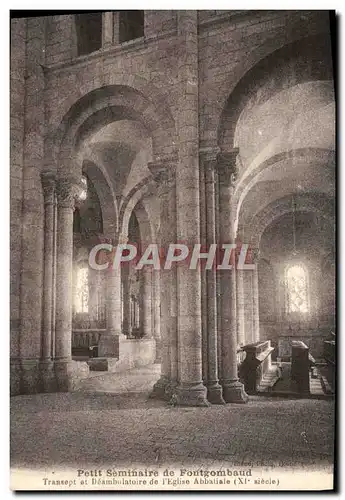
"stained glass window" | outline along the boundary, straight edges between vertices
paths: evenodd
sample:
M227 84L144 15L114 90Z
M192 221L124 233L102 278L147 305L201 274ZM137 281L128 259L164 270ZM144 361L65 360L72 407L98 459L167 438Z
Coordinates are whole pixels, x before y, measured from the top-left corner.
M77 277L76 296L76 313L87 313L89 304L89 297L88 274L88 270L87 266L82 268L78 269Z
M298 265L291 265L287 270L286 276L287 280L287 311L290 313L307 313L309 308L308 305L308 292L307 275L305 270L302 266Z

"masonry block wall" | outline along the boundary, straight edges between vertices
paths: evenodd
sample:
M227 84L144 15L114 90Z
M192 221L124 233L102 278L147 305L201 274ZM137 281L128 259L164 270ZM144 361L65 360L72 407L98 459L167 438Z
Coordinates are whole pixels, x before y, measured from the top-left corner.
M234 130L240 117L228 112L226 104L241 111L241 99L252 99L258 105L261 95L280 89L284 86L275 73L275 62L271 64L262 90L243 83L246 75L264 59L290 43L329 32L328 12L313 11L200 11L195 15L173 10L145 12L144 36L121 44L118 38L119 16L117 11L103 13L103 47L89 55L77 56L75 15L59 15L11 20L11 351L14 360L27 360L27 370L33 372L41 354L44 204L40 175L42 171L61 167L57 153L70 120L86 110L96 107L99 96L117 111L117 119L135 120L139 114L150 130L152 141L152 155L149 145L143 158L157 160L183 157L186 143L193 143L196 158L199 149L230 150L237 146ZM254 341L252 299L252 276L244 279L245 319L246 341ZM145 202L158 230L158 204L151 200ZM271 293L269 281L265 274L262 285L267 288L265 311L273 309L268 297ZM86 136L99 127L96 113L88 122ZM324 316L333 308L332 300L328 300ZM292 75L299 71L297 65L288 69ZM118 100L115 105L111 97L115 88ZM323 266L331 267L331 260L325 257ZM311 61L310 75L318 74ZM262 328L262 336L269 336L269 330ZM197 29L188 24L197 19ZM253 213L260 208L253 203ZM187 101L189 114L183 107ZM120 106L127 109L122 116ZM247 214L252 212L248 202ZM124 200L131 188L123 194ZM332 291L331 279L328 287Z

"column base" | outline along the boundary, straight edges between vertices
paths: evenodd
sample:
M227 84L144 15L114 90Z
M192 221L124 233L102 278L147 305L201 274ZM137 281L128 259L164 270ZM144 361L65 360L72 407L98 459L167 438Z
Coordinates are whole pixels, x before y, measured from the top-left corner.
M29 394L33 394L41 392L41 385L39 365L39 360L31 359L26 359L12 358L10 362L10 395Z
M180 383L176 388L176 389L170 400L172 404L180 406L206 407L211 406L207 399L207 390L205 386L201 383L195 385L195 384Z
M234 403L243 404L248 402L249 398L245 391L242 383L237 380L236 381L231 380L231 381L222 381L223 393L223 397L226 403Z
M172 383L170 379L169 379L165 376L161 376L159 380L155 383L152 391L149 397L153 399L161 399L166 401L170 400L176 386L176 384Z
M89 374L89 368L86 362L78 362L70 360L54 360L54 367L56 383L56 392L68 392L76 390L79 386L81 380L87 378Z
M42 360L40 363L40 375L41 381L42 391L46 393L52 392L56 392L56 380L54 366L54 362L51 360Z
M19 360L17 359L11 359L10 362L10 395L12 396L19 395L21 392L21 364Z
M208 401L212 404L219 404L223 405L226 404L223 397L222 392L223 394L223 390L220 384L216 382L208 384L207 385L207 397Z

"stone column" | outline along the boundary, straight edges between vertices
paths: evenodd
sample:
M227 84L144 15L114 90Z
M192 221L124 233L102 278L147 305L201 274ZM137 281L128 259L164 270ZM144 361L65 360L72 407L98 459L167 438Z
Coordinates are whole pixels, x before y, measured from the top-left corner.
M208 374L208 333L207 320L208 316L207 303L207 273L205 263L202 259L199 264L200 266L201 292L201 324L202 346L202 377L203 383L207 388ZM200 211L200 243L202 252L206 252L206 204L205 181L205 172L203 163L201 158L199 158L199 169L200 205L199 209Z
M143 336L147 338L152 338L152 276L152 270L150 266L144 266L141 271L142 281L142 304L143 332Z
M236 304L236 273L233 266L232 270L219 270L220 286L222 352L222 375L221 382L223 389L223 397L226 402L243 403L248 402L248 397L245 392L243 385L238 381L237 366L237 335ZM233 199L236 170L236 159L238 152L238 148L232 151L218 156L219 194L219 232L220 244L225 244L234 243L234 224L235 214L233 208ZM234 265L234 259L232 259L232 265Z
M93 269L89 268L89 315L92 327L93 327L97 324L98 316L98 294L100 283L100 279L99 272Z
M120 13L119 11L115 11L111 14L113 14L113 41L114 45L115 45L119 44L120 34Z
M152 397L157 397L165 399L169 399L176 384L177 374L177 320L176 316L177 312L176 307L176 269L166 270L160 269L160 328L161 344L160 348L161 376L153 388ZM149 168L157 184L157 190L160 201L160 247L162 252L166 255L169 243L176 241L176 205L175 176L176 162L153 162L149 164ZM164 258L162 264L164 267Z
M191 249L200 242L200 218L199 171L198 88L199 77L198 72L198 14L196 10L186 10L177 12L178 18L179 56L178 61L179 89L180 94L177 124L179 151L179 160L176 171L177 240L187 245ZM188 262L184 261L177 266L178 302L178 385L176 395L176 403L181 405L194 406L208 406L206 395L207 391L202 381L202 354L201 317L201 295L200 268L193 270L189 269Z
M152 306L153 324L153 335L156 341L156 358L155 362L159 363L161 359L161 344L160 321L160 271L156 270L153 270L153 277L152 284L153 282L152 293L152 297L153 301Z
M121 266L113 267L111 262L106 272L106 334L101 336L98 347L98 353L100 357L114 357L119 358L120 349L119 344L126 337L122 333L122 313L121 290ZM118 240L111 240L111 238L108 240L113 242L114 247Z
M237 345L241 346L245 345L245 315L244 286L244 275L243 277L244 270L238 269L236 271L237 298L236 296L237 308Z
M71 346L72 336L72 269L73 247L73 215L75 200L78 190L77 182L73 179L64 178L57 181L57 265L56 288L56 312L55 345L55 368L57 387L59 391L69 391L72 387L71 374L72 368Z
M45 216L44 227L44 277L43 292L44 290L43 303L42 334L41 367L43 388L45 392L52 389L54 385L54 378L53 363L51 359L52 351L52 337L53 315L54 279L53 273L54 269L54 245L55 215L55 174L48 172L42 172L41 179L43 188Z
M110 48L113 43L113 34L114 24L113 17L114 13L112 12L104 12L102 16L102 47L105 48Z
M222 389L218 379L218 347L217 330L217 297L216 268L214 265L211 269L206 271L206 278L207 334L208 366L207 389L207 395L208 401L214 404L225 404L224 400L222 396ZM215 170L218 150L212 149L205 149L200 151L200 158L205 177L205 195L206 227L206 241L208 250L210 245L216 243L215 192Z
M129 270L128 266L124 265L122 269L123 283L123 333L128 336L132 335L131 334L131 323L132 325L131 316L131 300L130 289Z
M260 341L260 335L259 312L259 300L258 277L258 271L259 249L257 248L252 250L253 258L253 263L255 264L255 268L253 271L252 279L253 301L253 330L254 342Z

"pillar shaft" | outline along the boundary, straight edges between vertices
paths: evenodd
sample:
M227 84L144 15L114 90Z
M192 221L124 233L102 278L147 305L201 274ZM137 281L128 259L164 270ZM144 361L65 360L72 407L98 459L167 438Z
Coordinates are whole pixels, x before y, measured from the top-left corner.
M114 27L113 12L104 12L102 16L102 44L103 48L107 48L111 46L113 42L114 37L113 34Z
M143 336L147 338L152 337L152 270L150 266L144 266L142 270L142 302L143 332Z
M114 267L111 262L106 272L106 334L101 336L98 346L98 354L100 357L119 358L120 354L120 341L126 337L122 333L122 312L121 289L121 265Z
M178 24L179 48L178 70L180 93L179 109L177 118L179 149L179 160L176 171L177 235L177 240L186 244L190 249L200 242L199 181L199 161L198 152L199 142L198 119L198 33L197 10L178 11ZM178 353L179 363L178 386L176 396L177 404L194 406L207 405L206 394L206 389L202 382L202 354L201 317L201 294L200 269L190 270L187 262L181 263L177 266L178 300Z
M122 314L121 305L121 269L119 265L116 269L110 266L107 272L107 296L106 300L107 322L107 334L111 336L120 335L121 333Z
M160 269L160 282L159 286L160 290L160 307L156 306L156 312L159 307L160 311L160 348L161 376L158 382L155 384L152 396L169 399L172 393L173 387L176 382L177 372L177 363L176 296L176 269L166 270ZM176 225L175 179L176 162L166 162L153 162L149 164L149 168L157 184L157 190L160 201L160 218L161 222L160 237L160 247L162 252L166 255L169 244L175 241L176 237L175 229Z
M152 306L153 320L154 325L153 326L153 333L155 339L160 339L160 272L157 270L153 270L153 277L152 284L153 282L152 291L152 296L153 302Z
M44 231L44 284L43 288L44 292L43 305L43 324L42 347L42 360L51 360L52 343L53 297L53 277L54 255L54 234L55 200L55 176L49 173L46 173L41 175L44 197L45 218Z
M131 329L132 324L131 317L131 301L130 290L129 269L127 265L122 268L123 284L123 333L130 336L132 328Z
M98 292L100 283L100 279L99 272L93 269L89 269L89 314L92 325L95 325L98 319Z
M76 191L75 184L71 181L60 179L57 184L57 265L56 288L56 317L55 340L55 359L65 361L71 360L72 313L72 269L73 247L73 214Z
M218 342L217 335L218 331L217 324L217 295L216 268L214 265L211 269L206 271L206 321L207 343L207 394L208 400L212 403L221 404L225 403L222 397L222 388L219 383L218 376ZM206 240L208 250L210 246L216 242L215 181L215 172L217 151L213 150L204 150L200 156L203 166L205 178Z
M238 346L243 346L245 343L245 315L244 286L244 281L243 270L237 268L236 274L237 296L237 342Z
M247 401L248 397L244 391L243 385L239 382L237 372L237 321L236 298L236 273L233 266L232 270L219 270L221 294L220 300L221 306L221 326L222 348L222 377L221 381L223 388L223 397L226 402L233 402L242 403ZM235 186L234 186L236 170L236 157L239 150L233 150L232 152L220 155L218 161L219 185L219 236L221 244L234 242L234 230L235 212L233 208L233 198ZM234 267L235 260L231 259Z
M160 270L153 270L152 291L152 306L153 328L153 335L156 341L156 357L155 362L159 363L161 359L161 344L160 321Z
M254 256L255 268L253 271L252 279L253 301L253 330L254 342L260 341L260 336L259 313L259 300L258 277L258 264L259 250L254 248Z

